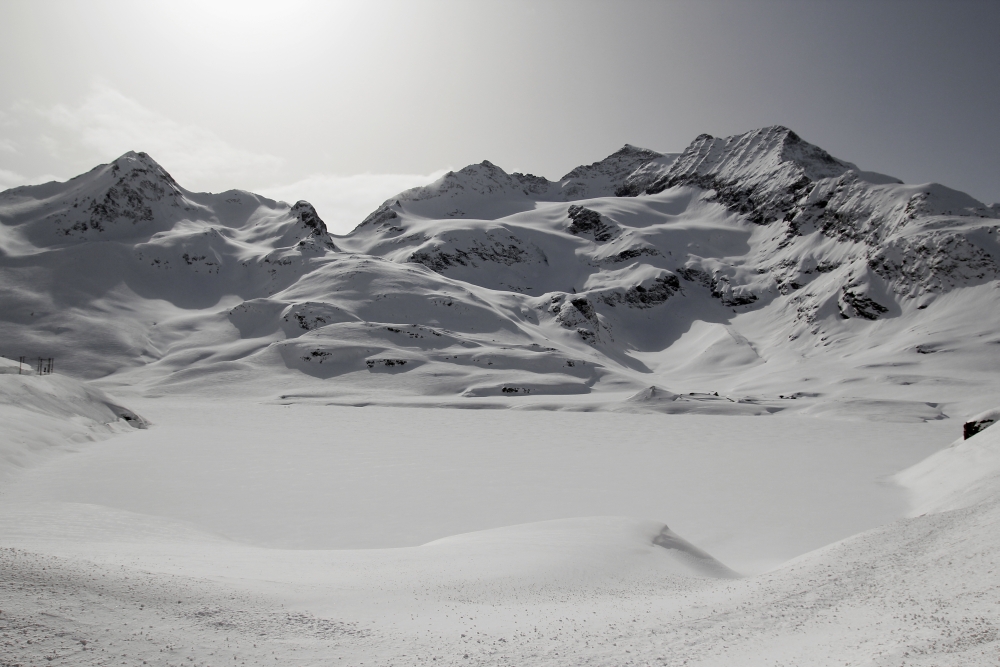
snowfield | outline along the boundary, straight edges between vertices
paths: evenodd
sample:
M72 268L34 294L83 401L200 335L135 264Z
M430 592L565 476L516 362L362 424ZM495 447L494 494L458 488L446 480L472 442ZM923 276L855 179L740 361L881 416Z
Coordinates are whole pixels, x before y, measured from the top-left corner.
M312 205L279 203L244 191L189 193L147 154L131 153L72 180L0 192L0 335L7 357L55 357L57 374L0 361L0 665L1000 665L1000 489L998 245L999 209L937 184L909 185L838 160L781 126L722 139L702 135L680 154L629 147L553 182L482 162L390 198L347 236L331 236Z

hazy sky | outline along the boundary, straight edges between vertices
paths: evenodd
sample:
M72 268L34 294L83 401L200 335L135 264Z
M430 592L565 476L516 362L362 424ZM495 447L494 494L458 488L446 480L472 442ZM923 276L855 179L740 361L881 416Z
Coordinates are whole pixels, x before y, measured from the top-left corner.
M575 166L600 159L626 143L667 151L683 149L700 132L723 136L781 123L842 159L913 182L939 181L989 202L1000 201L1000 0L978 2L751 0L680 2L422 2L82 1L0 0L0 188L76 175L132 149L147 151L190 190L248 189L290 200L309 198L332 227L345 232L386 197L451 169L488 159L504 168L557 178Z

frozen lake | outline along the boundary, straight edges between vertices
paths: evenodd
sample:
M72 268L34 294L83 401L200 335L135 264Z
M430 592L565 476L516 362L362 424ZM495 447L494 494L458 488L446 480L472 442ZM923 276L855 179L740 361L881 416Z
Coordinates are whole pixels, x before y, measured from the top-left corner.
M723 417L715 416L281 405L165 398L128 400L129 405L155 423L151 429L92 443L17 476L4 495L4 502L85 503L191 523L204 530L251 545L291 549L345 549L413 546L460 533L551 519L596 516L623 516L663 521L679 534L741 573L761 572L805 552L905 515L907 507L903 492L884 479L953 441L959 427L953 420L921 424L838 421L804 417Z

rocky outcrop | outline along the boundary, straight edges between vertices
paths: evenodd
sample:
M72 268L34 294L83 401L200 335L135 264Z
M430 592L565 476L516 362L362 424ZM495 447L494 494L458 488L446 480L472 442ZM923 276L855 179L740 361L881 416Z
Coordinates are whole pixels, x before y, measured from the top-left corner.
M643 309L652 307L663 303L679 292L681 288L678 278L674 274L667 272L666 275L656 277L649 281L631 286L625 290L613 290L602 294L600 298L606 304L613 307L620 304L630 307Z
M664 158L664 154L627 144L625 146L603 160L587 165L577 167L562 177L557 184L563 200L567 201L614 194L633 173L646 165Z
M882 315L888 312L888 308L878 303L868 296L858 292L850 287L846 286L842 288L838 302L841 318L846 319L854 317L870 320L876 320Z
M922 234L899 236L888 240L870 252L868 263L870 268L889 282L897 293L917 296L926 292L944 292L960 285L976 284L996 279L1000 274L996 260L980 246L975 244L963 233L929 232Z
M964 423L963 428L963 439L968 439L984 430L1000 420L1000 408L995 408L976 414Z
M571 205L568 210L568 217L572 221L567 230L575 235L591 237L595 242L602 243L612 240L619 232L619 228L613 223L605 222L598 212L578 205Z
M325 224L311 204L305 200L301 200L291 207L290 214L297 219L306 232L306 236L299 241L300 246L313 245L323 249L335 251L337 248Z
M432 244L412 253L408 261L421 264L434 271L440 273L457 266L468 267L475 267L490 263L508 266L521 263L545 261L544 254L510 233L500 232L486 232L482 238L460 239L445 238L443 243Z
M559 324L568 329L574 330L586 342L593 343L599 340L600 322L596 311L589 299L583 296L557 295L552 297L550 311L554 313Z
M677 273L686 281L700 284L708 288L712 297L720 300L724 306L741 306L754 303L759 298L745 286L732 286L730 277L719 274L713 274L700 268L687 266L678 269Z

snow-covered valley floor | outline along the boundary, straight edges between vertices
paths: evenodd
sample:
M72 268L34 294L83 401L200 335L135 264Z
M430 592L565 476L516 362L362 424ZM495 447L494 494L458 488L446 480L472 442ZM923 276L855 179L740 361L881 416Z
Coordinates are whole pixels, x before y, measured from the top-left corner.
M914 500L889 477L945 446L954 437L955 420L914 424L783 416L761 417L345 407L137 397L126 402L154 425L49 454L10 474L0 495L1 657L4 665L598 664L804 665L995 664L1000 657L999 580L996 573L998 503L990 492L963 509L903 520ZM976 466L991 471L1000 437L991 438Z

